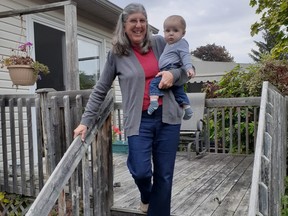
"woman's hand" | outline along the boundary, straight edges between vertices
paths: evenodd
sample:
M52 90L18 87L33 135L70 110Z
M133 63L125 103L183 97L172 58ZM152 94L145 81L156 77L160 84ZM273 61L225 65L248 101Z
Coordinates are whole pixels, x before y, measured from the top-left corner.
M173 78L174 80L173 74L169 71L163 71L159 72L156 76L156 77L161 76L162 76L162 78L160 82L158 87L160 88L158 89L165 89L170 88L173 84Z
M79 135L81 135L81 140L84 141L85 141L85 138L87 130L87 126L80 124L78 126L74 131L74 139Z
M187 74L188 78L190 78L190 79L195 77L196 73L194 69L192 68L190 69L188 69Z

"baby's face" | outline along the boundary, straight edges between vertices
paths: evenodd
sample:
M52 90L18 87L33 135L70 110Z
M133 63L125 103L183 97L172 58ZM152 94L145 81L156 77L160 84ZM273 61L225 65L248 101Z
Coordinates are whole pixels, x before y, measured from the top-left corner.
M184 36L185 32L182 27L181 25L165 25L164 28L164 37L166 41L168 44L172 44L178 41Z

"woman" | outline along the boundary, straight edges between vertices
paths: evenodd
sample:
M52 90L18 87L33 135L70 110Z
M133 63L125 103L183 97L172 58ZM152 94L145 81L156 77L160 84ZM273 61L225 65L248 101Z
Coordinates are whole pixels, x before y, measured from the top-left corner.
M106 63L100 78L91 94L83 115L80 124L74 131L74 137L81 135L82 140L84 140L88 128L97 119L99 108L112 84L116 76L118 77L121 90L124 116L124 128L127 135L129 150L127 165L132 176L140 192L140 210L151 216L170 216L170 210L172 182L176 153L179 140L181 118L183 113L170 90L165 91L163 99L159 102L160 106L151 116L146 113L150 102L149 95L149 84L153 77L158 76L163 76L158 88L166 89L173 85L182 85L188 80L186 72L180 69L174 69L170 71L163 71L159 74L158 60L164 48L165 44L164 38L160 36L151 36L149 26L147 20L147 14L143 5L133 3L125 7L118 20L114 35L112 49L108 54ZM153 167L151 162L152 157Z

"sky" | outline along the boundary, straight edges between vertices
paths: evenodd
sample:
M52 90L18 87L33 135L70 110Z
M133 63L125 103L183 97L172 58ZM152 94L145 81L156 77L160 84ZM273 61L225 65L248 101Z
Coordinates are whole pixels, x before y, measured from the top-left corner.
M248 53L251 53L251 49L259 50L253 41L263 41L261 33L253 37L250 34L250 28L252 24L260 19L260 16L255 13L256 8L252 8L249 4L250 0L144 0L140 1L134 0L108 0L122 8L123 8L130 3L134 2L143 4L147 11L149 24L159 29L159 34L163 36L163 23L166 17L174 14L181 15L186 21L186 31L185 38L188 42L190 47L190 52L201 46L214 43L219 46L224 46L229 53L233 56L236 63L251 63L254 61L249 57Z

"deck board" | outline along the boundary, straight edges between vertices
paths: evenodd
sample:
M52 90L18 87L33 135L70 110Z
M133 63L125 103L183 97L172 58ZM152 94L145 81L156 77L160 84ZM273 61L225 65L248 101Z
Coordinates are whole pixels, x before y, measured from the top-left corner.
M202 215L206 216L234 216L247 215L253 164L253 156L218 154L207 154L204 158L188 160L185 154L178 154L176 160L173 185L171 208L171 214L178 216L198 216ZM114 181L121 185L118 187L114 187L114 202L113 209L128 209L137 213L139 206L139 192L127 168L126 164L127 154L113 154L114 170Z

